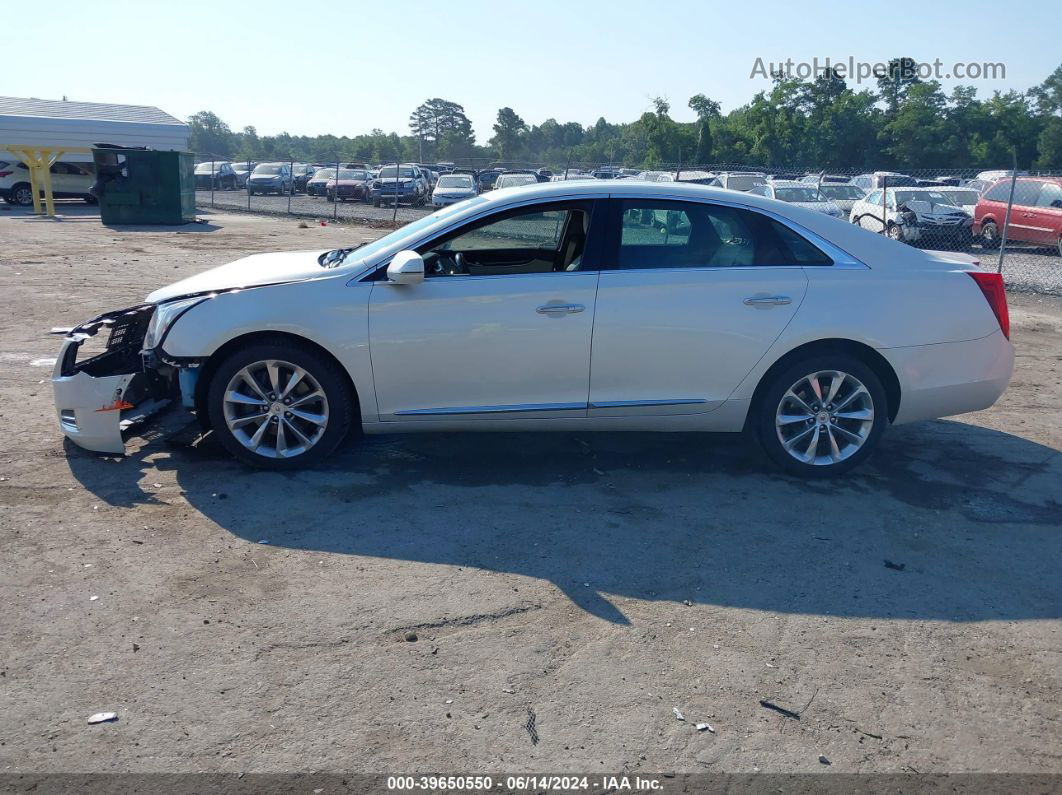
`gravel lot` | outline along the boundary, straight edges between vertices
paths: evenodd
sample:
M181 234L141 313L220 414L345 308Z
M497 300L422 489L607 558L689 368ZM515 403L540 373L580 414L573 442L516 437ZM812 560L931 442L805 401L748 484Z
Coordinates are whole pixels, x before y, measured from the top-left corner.
M152 288L251 252L337 245L378 235L364 226L299 228L296 219L216 213L188 229L106 229L89 210L71 209L61 222L0 212L0 331L0 601L0 771L328 771L689 772L818 771L823 753L834 771L1062 771L1062 573L1062 416L1062 300L1014 294L1011 308L1018 363L1011 389L989 412L891 429L872 464L840 483L808 483L774 474L735 437L589 434L373 437L352 441L322 470L292 474L248 472L206 441L194 448L160 433L137 439L126 459L95 457L63 443L52 413L49 361L59 347L45 330L139 301ZM89 714L116 711L118 722L88 727ZM761 698L802 714L798 721L762 707ZM533 710L538 742L525 727Z
M338 207L322 197L311 197L301 194L292 196L289 204L288 196L256 195L250 198L249 206L246 191L215 191L212 203L210 191L198 191L196 200L198 207L204 209L234 210L277 215L291 214L296 216L318 219L331 219L335 215L338 219L372 223L391 222L394 214L393 208L384 207L376 208L370 204L359 202L339 202ZM1062 296L1062 258L1056 249L1040 248L1024 244L1009 244L1004 260L1006 284L1016 290ZM967 253L980 258L983 267L996 271L1000 252L974 246ZM399 222L409 222L432 211L430 207L422 208L400 206L397 215Z

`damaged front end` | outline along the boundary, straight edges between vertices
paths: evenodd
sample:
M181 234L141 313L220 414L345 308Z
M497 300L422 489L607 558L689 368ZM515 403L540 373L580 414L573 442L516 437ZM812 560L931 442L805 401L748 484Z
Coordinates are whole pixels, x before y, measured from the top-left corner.
M52 379L57 414L61 430L75 444L94 452L121 454L125 453L124 432L172 405L179 398L178 368L143 354L144 341L157 308L155 304L143 304L130 308L106 313L72 329L57 329L52 332L64 335L64 343L57 360ZM79 360L78 356L83 344L102 332L108 333L104 350Z

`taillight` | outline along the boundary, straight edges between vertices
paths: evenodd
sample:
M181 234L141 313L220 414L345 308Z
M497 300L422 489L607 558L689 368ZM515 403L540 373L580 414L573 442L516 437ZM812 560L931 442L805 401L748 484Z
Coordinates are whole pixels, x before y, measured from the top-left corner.
M967 271L977 284L988 302L991 309L995 315L1004 336L1009 339L1010 334L1009 313L1002 274L982 271Z

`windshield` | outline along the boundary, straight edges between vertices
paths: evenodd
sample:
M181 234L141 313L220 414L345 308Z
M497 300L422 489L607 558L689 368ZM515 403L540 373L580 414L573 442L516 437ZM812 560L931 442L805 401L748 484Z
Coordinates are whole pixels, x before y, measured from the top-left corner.
M894 191L895 199L897 206L904 203L918 201L928 203L932 212L938 205L949 206L955 206L955 199L938 191L901 191Z
M865 191L856 186L850 185L838 185L822 184L821 191L824 196L831 199L848 200L856 200L861 198L865 195Z
M364 180L368 178L367 172L360 170L341 169L339 173L339 179L358 180Z
M764 177L744 175L737 175L735 176L729 176L726 183L727 188L743 191L751 190L750 189L767 183Z
M512 187L537 183L537 179L534 175L518 174L512 175L503 175L498 178L496 182L496 188Z
M396 168L393 166L382 168L378 176L379 179L385 179L389 178L393 180L396 178ZM409 167L401 167L398 176L401 179L412 179L414 175L413 169Z
M264 164L256 167L254 170L253 174L258 175L273 175L280 174L282 170L282 166L278 164Z
M815 187L775 187L774 192L775 198L787 202L811 202L822 201Z
M463 188L472 189L472 183L471 176L461 175L459 176L443 176L439 178L438 187L445 188Z
M953 204L960 206L969 205L974 205L978 203L980 195L977 191L971 190L949 190L940 192L951 198Z
M323 169L317 169L314 173L314 180L334 178L336 170L333 168L325 168Z
M205 173L207 174L221 170L224 163L217 163L205 162L197 165L195 169L195 173Z

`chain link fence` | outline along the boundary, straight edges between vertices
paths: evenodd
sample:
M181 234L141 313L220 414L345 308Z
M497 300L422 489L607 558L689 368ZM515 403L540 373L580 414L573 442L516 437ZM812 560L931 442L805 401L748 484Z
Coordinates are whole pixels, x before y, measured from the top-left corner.
M469 174L479 192L491 191L502 173L523 174L538 181L584 179L631 180L696 183L742 191L804 206L919 248L947 251L1004 275L1008 288L1062 296L1062 175L1055 173L961 169L882 171L863 169L832 169L825 171L774 168L748 163L664 164L648 170L615 163L567 163L562 167L523 161L474 160L425 165L352 162L339 154L310 164L291 158L266 162L233 162L209 153L196 153L196 205L202 209L232 210L382 226L406 223L432 211L432 194L439 175L454 171Z

